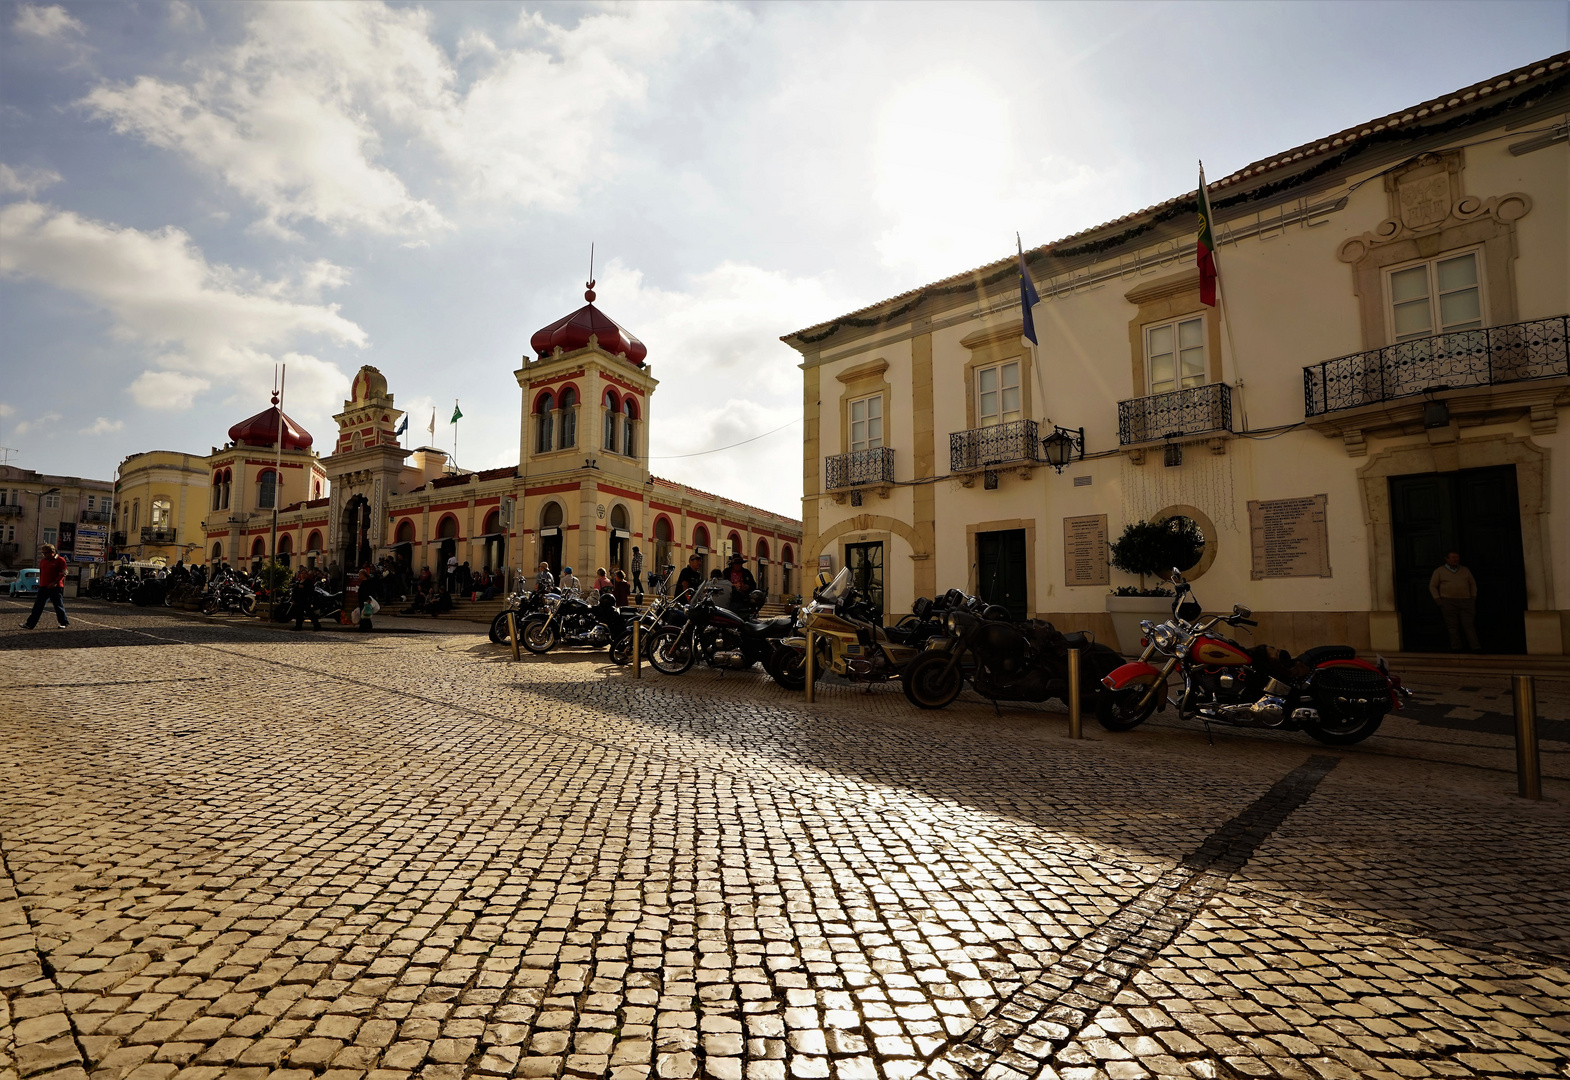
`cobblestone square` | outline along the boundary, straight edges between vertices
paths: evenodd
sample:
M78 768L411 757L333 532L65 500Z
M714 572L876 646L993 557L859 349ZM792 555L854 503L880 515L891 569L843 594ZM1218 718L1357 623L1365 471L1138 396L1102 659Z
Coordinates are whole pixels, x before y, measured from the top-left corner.
M1301 736L1216 735L1167 723L1069 741L1063 713L962 700L944 713L918 714L894 685L863 691L829 683L812 707L755 673L633 677L595 653L512 660L480 634L305 634L77 601L69 630L0 631L0 682L7 690L0 786L0 1080L393 1080L474 1076L632 1080L889 1080L983 1078L1570 1076L1570 797L1559 691L1545 692L1545 801L1519 800L1494 689L1436 679L1414 709L1364 746L1330 751Z

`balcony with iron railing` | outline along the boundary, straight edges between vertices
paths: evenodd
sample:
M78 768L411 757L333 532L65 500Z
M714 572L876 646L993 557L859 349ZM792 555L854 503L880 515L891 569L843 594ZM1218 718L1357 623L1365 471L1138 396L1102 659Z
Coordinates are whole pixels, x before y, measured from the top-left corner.
M84 510L80 512L80 522L85 523L91 523L106 524L112 522L112 511L106 510Z
M1166 439L1183 438L1233 430L1232 389L1228 384L1218 382L1124 401L1118 403L1120 446L1131 446Z
M1508 384L1570 375L1567 341L1570 317L1562 316L1482 329L1459 331L1401 342L1394 345L1345 356L1304 368L1304 417L1313 417L1438 391Z
M172 527L163 527L147 526L140 529L141 543L146 544L172 544L176 542L176 529Z
M111 535L110 541L112 545L118 548L124 548L127 544L127 534L123 531L113 531Z
M890 485L894 479L894 450L888 446L825 457L825 490L832 491L867 486Z
M1044 462L1037 422L1030 420L1021 420L950 433L950 473L963 473L986 469L1029 466Z
M4 504L0 504L0 518L24 516L25 508L19 503L8 503Z

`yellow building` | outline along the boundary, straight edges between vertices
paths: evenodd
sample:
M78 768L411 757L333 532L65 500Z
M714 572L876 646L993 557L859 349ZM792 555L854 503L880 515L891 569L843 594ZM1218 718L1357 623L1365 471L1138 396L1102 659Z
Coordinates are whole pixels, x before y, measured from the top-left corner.
M1265 158L1208 185L1223 293L1220 308L1203 303L1195 256L1196 192L1024 253L1041 301L1031 309L1040 347L1023 340L1018 259L1012 256L786 336L804 360L804 561L851 566L892 613L953 586L1029 614L1110 637L1125 608L1153 608L1150 599L1108 596L1137 580L1107 567L1107 544L1130 522L1186 517L1200 526L1207 544L1190 576L1208 607L1252 606L1262 623L1254 639L1290 649L1341 642L1381 651L1446 649L1447 641L1427 580L1452 549L1478 578L1478 625L1488 652L1570 652L1570 471L1550 464L1570 452L1566 334L1570 300L1570 153L1563 120L1570 111L1570 54L1562 54ZM1084 440L1061 474L1047 464L1048 438Z
M0 567L17 568L36 565L42 543L54 544L71 562L89 564L103 561L103 546L88 540L107 530L112 509L113 485L108 481L41 473L11 465L0 465ZM79 530L84 537L80 549L76 541Z
M122 461L117 472L112 542L115 552L138 560L162 558L172 567L177 561L200 562L205 535L203 526L209 493L209 473L206 457L173 451L152 451L131 455Z

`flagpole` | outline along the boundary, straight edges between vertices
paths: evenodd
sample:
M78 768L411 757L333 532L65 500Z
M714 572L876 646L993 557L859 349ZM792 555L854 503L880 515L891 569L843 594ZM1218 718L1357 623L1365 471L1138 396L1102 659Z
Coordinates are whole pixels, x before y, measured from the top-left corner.
M279 588L276 572L278 561L278 511L282 488L281 460L282 456L282 445L285 423L283 408L284 392L284 383L286 379L286 364L279 366L276 406L279 412L275 461L271 532L271 559L273 566L268 575L269 601L268 622L273 622L276 615L276 594Z
M1206 221L1209 225L1214 245L1211 251L1211 259L1216 278L1217 300L1217 315L1226 333L1235 379L1234 387L1242 429L1246 431L1248 427L1246 408L1244 400L1244 384L1231 321L1228 314L1223 278L1218 257L1219 240L1215 240L1215 224L1210 210L1207 187L1202 160L1199 160L1200 188L1198 195Z
M458 417L459 410L458 399L455 398L454 418L452 422L454 429L454 445L453 464L456 472L458 466L457 460L458 442Z
M1037 405L1042 421L1046 421L1045 412L1046 398L1039 361L1038 348L1037 342L1031 337L1024 335L1024 314L1022 310L1022 338L1030 343L1033 378L1037 386L1038 394ZM1016 231L1016 239L1017 251L1022 275L1029 273L1024 261L1020 234Z

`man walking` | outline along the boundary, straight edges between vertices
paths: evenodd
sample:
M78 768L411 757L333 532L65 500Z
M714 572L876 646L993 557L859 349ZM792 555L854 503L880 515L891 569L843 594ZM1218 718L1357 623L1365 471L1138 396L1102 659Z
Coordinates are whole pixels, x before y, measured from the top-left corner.
M64 628L69 625L62 601L64 580L67 569L67 561L57 554L54 544L42 544L39 570L38 591L31 614L21 627L30 630L35 628L47 603L52 604L60 627Z
M1446 554L1445 563L1434 571L1429 584L1430 593L1440 609L1448 635L1451 651L1462 651L1462 631L1473 653L1483 652L1474 625L1477 591L1476 582L1470 570L1461 564L1459 552L1452 551Z
M639 547L633 546L632 551L630 569L630 586L636 596L637 605L641 606L644 601L644 593L642 572L643 556Z

